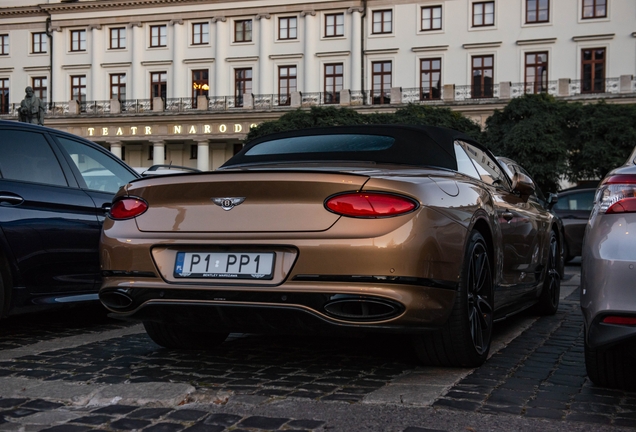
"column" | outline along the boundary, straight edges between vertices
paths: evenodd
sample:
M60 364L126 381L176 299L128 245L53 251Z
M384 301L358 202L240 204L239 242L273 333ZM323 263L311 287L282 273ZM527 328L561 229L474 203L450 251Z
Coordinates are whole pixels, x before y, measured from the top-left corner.
M51 32L52 36L51 40L53 55L49 83L51 89L50 102L68 102L70 99L70 90L67 95L66 86L67 74L62 69L63 64L66 51L65 40L65 34L59 26L51 26Z
M272 34L270 14L258 14L256 17L259 23L259 59L258 88L254 89L254 94L273 94L272 85L272 66L269 60L269 49L272 45Z
M132 22L130 25L130 31L131 35L128 46L131 53L131 76L127 84L127 98L132 99L142 99L150 97L149 87L145 90L145 80L143 74L143 69L141 63L143 59L143 55L145 43L144 29L140 22Z
M91 67L91 79L89 88L87 90L87 101L94 101L109 99L110 95L106 96L106 91L109 86L104 84L104 79L101 75L101 68L102 58L104 50L103 45L103 36L101 30L101 25L97 24L90 24L89 28L91 32L91 43L90 47Z
M311 10L301 12L301 16L304 17L304 75L304 82L298 87L301 92L313 93L321 91L319 82L321 74L318 68L318 64L315 55L316 50L315 45L320 36L317 32L316 24L317 20L315 11Z
M122 142L120 141L110 142L110 149L111 153L120 159L122 158Z
M207 140L197 141L197 169L204 171L209 171L210 167L209 146L209 141Z
M183 19L172 19L169 24L173 27L173 46L171 47L173 54L173 64L171 76L168 77L168 97L173 98L181 98L188 97L189 94L188 89L189 78L185 76L183 69L183 64L184 54L187 48L186 31L186 27L183 23Z
M153 145L153 165L165 164L165 144L163 140L151 140L151 144Z
M348 13L351 14L351 54L350 77L350 90L357 92L362 90L362 56L361 13L364 8L358 7L348 8Z
M213 96L227 96L233 93L229 91L229 84L227 80L226 65L226 49L229 44L225 17L213 17L212 22L216 24L215 53L215 78L213 81L213 86L210 93Z

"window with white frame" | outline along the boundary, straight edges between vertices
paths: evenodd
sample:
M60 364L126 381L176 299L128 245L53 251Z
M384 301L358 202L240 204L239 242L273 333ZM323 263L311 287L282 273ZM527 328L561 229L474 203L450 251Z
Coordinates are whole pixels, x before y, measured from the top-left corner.
M154 25L150 27L150 47L167 47L167 25Z
M71 36L71 52L77 52L86 51L86 30L71 30L70 34Z
M372 34L388 34L392 33L392 10L378 10L372 12Z
M472 27L481 27L494 26L495 12L495 1L487 1L485 2L476 2L472 4Z
M325 37L335 37L344 36L344 13L337 13L333 14L325 14L325 26L324 33Z
M297 17L281 17L279 19L278 40L288 40L297 39Z
M421 31L441 30L442 26L442 8L441 4L436 6L427 6L421 8Z
M31 52L35 54L46 53L48 48L47 49L48 41L48 37L45 32L38 32L32 33L31 48Z

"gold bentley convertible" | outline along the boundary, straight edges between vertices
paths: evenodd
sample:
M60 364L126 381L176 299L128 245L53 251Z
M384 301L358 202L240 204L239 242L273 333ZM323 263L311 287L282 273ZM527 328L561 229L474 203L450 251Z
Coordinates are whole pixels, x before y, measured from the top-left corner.
M163 347L202 349L222 343L230 332L324 333L388 332L411 335L421 362L432 365L477 366L488 357L494 322L532 306L540 315L557 312L562 267L562 242L554 215L548 211L554 200L540 200L532 179L517 171L511 179L488 150L463 133L436 127L381 125L320 128L274 134L252 141L217 171L145 178L132 181L117 193L103 228L100 252L103 281L99 298L115 316L142 321L149 336Z

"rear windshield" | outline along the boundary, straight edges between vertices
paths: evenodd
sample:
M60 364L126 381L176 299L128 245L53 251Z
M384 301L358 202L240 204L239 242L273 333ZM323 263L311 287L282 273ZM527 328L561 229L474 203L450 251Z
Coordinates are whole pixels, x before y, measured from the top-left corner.
M263 142L249 149L245 154L246 156L267 155L276 155L300 153L364 152L385 150L390 148L395 142L395 138L386 136L348 134L337 134L335 135L325 135L292 137Z
M328 128L311 130L286 132L277 136L265 137L251 143L224 164L221 168L268 163L323 163L352 161L368 163L443 167L456 170L457 165L451 139L441 142L437 141L427 131L413 128L371 125L362 127L358 126L342 127L343 130L333 131Z

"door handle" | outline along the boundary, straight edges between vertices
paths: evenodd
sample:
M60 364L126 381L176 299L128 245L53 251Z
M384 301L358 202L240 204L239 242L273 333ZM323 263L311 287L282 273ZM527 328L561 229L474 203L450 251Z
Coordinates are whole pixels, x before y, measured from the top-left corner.
M105 213L109 213L109 212L111 208L111 203L106 203L101 206L101 207L104 212Z
M513 218L514 217L513 213L507 211L502 213L502 217L507 221L510 222Z
M17 195L6 193L1 193L0 191L0 204L18 205L25 201L24 200L23 198Z

